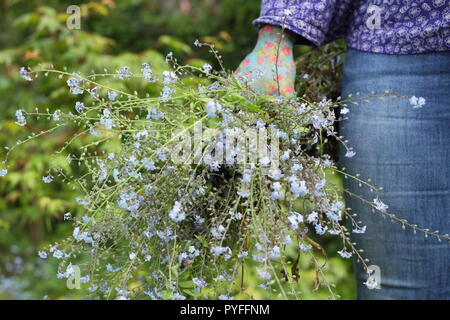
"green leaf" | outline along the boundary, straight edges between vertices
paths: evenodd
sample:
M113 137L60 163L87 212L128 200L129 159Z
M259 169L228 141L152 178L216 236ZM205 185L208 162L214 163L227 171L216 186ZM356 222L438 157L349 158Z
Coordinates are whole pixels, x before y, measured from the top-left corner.
M209 243L208 242L204 237L197 235L195 237L203 246L203 247L207 248L209 247Z
M192 52L192 50L190 46L179 40L174 37L166 35L163 35L158 38L159 43L168 47L176 53L182 53L190 55Z
M182 288L187 288L185 289L194 288L194 284L193 281L189 280L190 281L181 281L177 284Z

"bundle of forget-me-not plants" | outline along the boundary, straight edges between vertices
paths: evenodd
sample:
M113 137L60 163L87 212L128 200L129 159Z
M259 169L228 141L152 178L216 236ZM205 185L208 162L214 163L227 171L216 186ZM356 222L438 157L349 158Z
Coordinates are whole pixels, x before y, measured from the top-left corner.
M322 147L332 139L342 144L351 158L355 153L336 132L335 125L348 110L343 99L337 100L263 96L246 89L246 84L222 70L216 72L208 63L202 67L179 65L173 57L168 56L169 68L161 74L154 73L148 62L137 68L123 67L112 72L86 75L57 70L51 67L22 68L21 76L28 81L39 81L38 74L59 77L71 94L81 98L69 113L37 109L33 112L17 110L17 125L25 126L37 118L48 119L48 128L32 134L9 149L8 153L32 139L43 139L50 134L56 134L66 126L78 129L57 153L65 154L67 162L80 167L78 176L71 175L62 168L54 167L42 179L44 184L65 181L84 193L74 201L85 210L82 217L73 216L67 211L65 218L73 222L73 235L38 252L42 259L59 259L57 278L70 278L78 272L80 282L86 286L92 297L114 299L149 297L153 299L229 299L245 288L244 272L255 272L261 288L272 291L284 298L299 298L295 283L298 279L298 260L287 258L288 251L295 256L322 254L319 237L332 235L343 240L338 254L344 258L355 256L368 271L364 255L351 240L350 233L365 233L365 227L345 205L340 187L326 177L337 173L359 181L374 192L373 199L365 199L369 206L383 216L440 239L448 237L414 225L388 212L388 207L378 196L378 189L358 177L339 169ZM140 96L136 93L118 89L108 83L107 78L131 81L151 82L161 87L159 95ZM374 287L378 284L368 273L367 287ZM194 77L202 79L202 84L193 85L189 80ZM5 159L0 175L6 175L8 163ZM77 143L76 151L68 152L70 145ZM342 108L341 116L336 116L338 108Z

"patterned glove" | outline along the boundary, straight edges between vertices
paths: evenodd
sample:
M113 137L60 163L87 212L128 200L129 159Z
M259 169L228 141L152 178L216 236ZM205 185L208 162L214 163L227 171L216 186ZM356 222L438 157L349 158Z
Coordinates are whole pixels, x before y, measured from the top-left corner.
M294 63L292 50L294 43L292 37L285 32L283 39L281 39L282 28L270 25L265 25L260 29L256 46L253 50L241 63L235 73L236 78L245 86L249 89L259 94L265 94L274 96L281 95L290 95L294 94L294 84L296 73L296 67ZM278 65L275 63L278 55Z

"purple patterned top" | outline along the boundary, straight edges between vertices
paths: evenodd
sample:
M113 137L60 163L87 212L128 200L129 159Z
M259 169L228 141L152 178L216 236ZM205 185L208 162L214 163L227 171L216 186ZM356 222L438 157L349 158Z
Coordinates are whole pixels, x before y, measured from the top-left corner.
M352 48L371 52L391 54L407 54L450 50L450 0L317 0L262 0L261 16L252 23L258 26L269 24L281 26L284 22L286 28L307 39L317 46L323 43L329 42L339 38L345 38L347 45Z

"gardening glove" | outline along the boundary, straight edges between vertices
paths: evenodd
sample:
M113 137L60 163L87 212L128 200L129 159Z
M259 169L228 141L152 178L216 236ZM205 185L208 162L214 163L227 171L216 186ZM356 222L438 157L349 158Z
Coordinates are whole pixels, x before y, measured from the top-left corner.
M281 35L283 31L280 27L269 25L265 25L260 29L256 46L250 54L248 54L234 73L239 82L246 88L259 94L263 94L275 96L282 95L294 95L294 84L296 73L296 68L293 58L293 48L294 44L293 37L285 32L282 39ZM277 55L278 57L278 66L277 63Z

